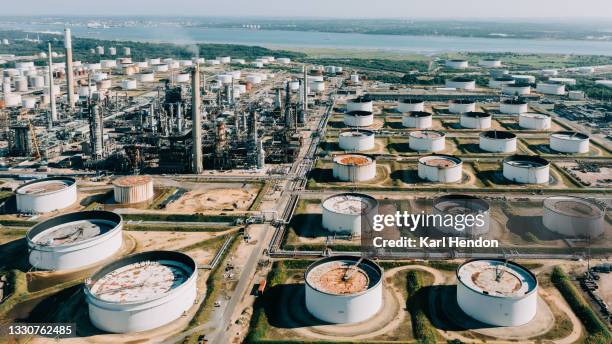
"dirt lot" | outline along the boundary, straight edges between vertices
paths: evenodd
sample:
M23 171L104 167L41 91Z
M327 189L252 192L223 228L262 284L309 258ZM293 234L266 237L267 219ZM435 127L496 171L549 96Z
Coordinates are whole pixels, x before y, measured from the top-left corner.
M257 195L259 191L259 186L252 184L239 184L228 186L221 184L208 184L197 186L187 192L177 200L166 207L167 211L178 213L187 213L202 212L212 210L248 210Z

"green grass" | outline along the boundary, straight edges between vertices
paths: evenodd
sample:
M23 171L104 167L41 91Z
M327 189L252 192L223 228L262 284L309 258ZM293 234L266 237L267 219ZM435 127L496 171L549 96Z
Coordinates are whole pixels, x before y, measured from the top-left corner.
M406 287L408 292L408 309L411 315L412 322L413 334L418 343L434 344L438 340L436 332L427 315L428 303L428 294L424 286L422 275L419 271L410 270L407 275L407 283Z

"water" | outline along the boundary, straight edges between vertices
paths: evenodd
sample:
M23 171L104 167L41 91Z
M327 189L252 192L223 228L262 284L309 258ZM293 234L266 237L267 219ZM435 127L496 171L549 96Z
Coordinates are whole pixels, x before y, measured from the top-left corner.
M192 43L212 43L254 45L269 47L363 49L407 53L418 53L429 54L445 52L495 52L605 55L612 56L612 42L598 41L490 38L422 36L378 35L343 33L335 33L257 30L214 28L183 28L171 26L149 27L136 26L130 27L95 29L83 27L71 27L74 35L81 37L114 40L125 40L149 42L165 42L185 44ZM16 27L0 23L0 28L34 31L63 31L63 25L45 24L26 24Z

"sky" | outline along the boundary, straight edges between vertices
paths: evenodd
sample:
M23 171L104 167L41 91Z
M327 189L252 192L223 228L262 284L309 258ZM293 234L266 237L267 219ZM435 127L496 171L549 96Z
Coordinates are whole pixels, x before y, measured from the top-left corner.
M510 18L593 18L612 18L612 0L509 0L505 1L495 0L298 0L141 0L3 0L1 15L145 15L218 16L312 17L375 18L497 18L501 17Z

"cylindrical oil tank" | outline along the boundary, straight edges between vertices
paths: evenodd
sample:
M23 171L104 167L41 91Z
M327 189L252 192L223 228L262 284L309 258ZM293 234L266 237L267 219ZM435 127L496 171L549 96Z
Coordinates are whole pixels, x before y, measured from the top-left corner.
M289 82L289 86L291 91L298 91L300 89L300 85L299 81L295 80Z
M232 75L228 74L218 74L217 77L218 82L222 84L229 84L231 83L233 79Z
M505 99L500 104L500 112L503 114L511 114L516 115L528 112L528 103L522 100L509 99Z
M541 74L546 77L557 76L558 74L558 70L556 69L545 69L541 71Z
M21 76L19 76L14 78L14 84L16 93L17 92L27 92L28 90L28 81L27 77Z
M551 125L551 120L550 116L544 114L534 113L524 113L519 115L519 127L526 129L539 130L543 130L550 129Z
M328 323L339 324L355 323L365 321L379 312L383 305L383 269L371 260L357 256L339 255L321 259L311 265L305 272L305 302L307 310L316 318ZM347 281L345 276L349 276Z
M91 94L97 91L97 89L96 85L91 85L89 86L79 86L77 90L78 96L81 97L89 97L90 95Z
M154 65L161 64L161 59L159 58L152 58L148 59L148 64L150 65Z
M312 91L316 93L321 93L325 91L325 82L321 81L313 81L310 85Z
M576 132L568 131L562 131L551 134L549 144L551 149L558 152L565 153L585 153L589 152L589 148L590 140L588 135Z
M419 178L432 182L443 183L455 183L461 181L462 177L462 161L460 158L453 156L441 154L435 154L419 158L418 163L418 174Z
M364 127L372 125L374 120L374 114L370 111L360 111L354 110L356 111L351 111L344 113L343 117L343 121L346 126L355 127Z
M114 333L129 333L150 330L170 323L180 318L196 304L198 291L197 286L198 270L196 262L186 254L174 251L148 251L124 257L103 267L86 280L84 286L85 299L88 304L89 319L94 326L102 331ZM121 286L121 290L117 292L117 285Z
M114 199L116 203L123 204L130 204L147 202L153 198L154 194L154 190L153 179L149 176L126 176L124 177L120 177L113 181Z
M536 91L543 94L550 95L564 95L565 93L565 85L560 83L544 82L539 82L536 87Z
M531 84L535 83L536 79L535 76L531 75L517 74L513 75L511 75L516 81L517 84Z
M182 73L184 74L180 74L176 75L175 81L178 83L186 83L190 82L190 74L186 73Z
M280 64L289 64L291 63L291 59L289 58L283 57L281 57L277 59L277 62Z
M408 112L403 113L402 118L402 126L410 128L427 129L432 127L432 119L433 117L431 113L422 111L414 111Z
M370 130L360 129L350 129L344 130L339 134L339 146L341 150L348 151L365 151L369 150L374 149L375 145L375 136L374 132Z
M333 157L333 176L338 180L348 182L354 182L367 181L376 177L376 161L373 156L362 154L353 153L351 154L346 154L338 155Z
M101 80L96 83L96 88L99 90L106 90L111 88L112 84L112 83L111 79L103 79L105 80Z
M445 61L445 66L449 68L456 69L463 69L468 68L469 64L467 60L459 59L450 59Z
M231 63L234 64L243 65L247 62L246 61L245 59L236 58L232 58Z
M36 107L37 99L33 97L22 97L22 102L21 106L26 109L33 109Z
M491 114L484 112L464 112L460 117L460 124L463 128L474 129L487 129L491 127L491 121L492 117Z
M143 82L154 82L155 80L155 74L153 73L141 73L143 74L139 74L136 76L138 81Z
M409 133L409 145L410 149L415 151L432 152L437 152L445 149L445 140L446 134L440 131L428 130L420 130L418 131L413 131Z
M22 105L22 98L20 94L10 93L9 94L5 94L3 95L4 105L6 107L18 107Z
M359 84L360 82L360 76L357 74L352 74L351 73L350 78L351 83L355 84Z
M596 203L583 198L571 196L554 196L545 199L543 204L544 208L543 217L543 225L549 230L562 235L570 237L578 237L595 238L601 236L604 232L605 224L604 219L605 213L605 209Z
M504 158L502 163L503 167L503 176L508 180L516 183L525 184L548 184L550 179L550 163L545 159L538 156L518 155L515 155Z
M364 97L360 97L356 98L347 100L346 107L347 112L356 111L364 111L373 112L373 103L371 99Z
M36 224L26 233L26 239L29 251L29 263L35 268L45 270L63 270L80 268L100 262L113 256L122 246L122 217L116 213L105 211L80 211L61 215Z
M466 90L474 90L476 87L476 83L474 79L467 77L454 77L454 78L446 80L445 85L448 88L452 88Z
M135 64L137 67L142 69L143 68L147 68L149 67L149 63L146 61L137 61L139 62L135 62Z
M133 90L137 88L137 81L133 79L126 79L121 81L121 88L124 90Z
M106 69L115 68L117 65L116 60L100 60L101 68Z
M169 67L168 64L153 64L151 66L154 72L162 73L163 72L167 72L169 71Z
M445 225L444 221L438 221L433 226L440 231L447 234L452 234L456 236L479 236L485 234L489 231L490 217L490 205L484 200L475 196L458 194L449 194L433 199L433 215L439 215L443 218L450 216L463 215L464 221L455 221L451 224L448 223Z
M504 86L511 85L515 83L515 80L510 76L501 76L499 77L492 78L489 80L489 84L488 84L490 88L496 88L500 89Z
M108 79L108 73L104 73L98 72L93 75L93 80L96 82L103 80Z
M30 88L35 89L39 89L44 87L44 77L42 76L37 75L35 76L30 76L28 80L29 80L29 84Z
M493 326L510 327L523 325L531 321L536 315L538 300L538 282L536 276L525 267L510 261L499 259L481 259L466 262L457 268L456 277L458 282L456 298L459 306L465 314L476 320Z
M53 177L33 181L24 184L15 189L17 210L22 213L30 213L34 214L43 213L64 209L73 205L77 200L77 187L75 179L67 177Z
M378 211L378 201L372 197L364 194L356 193L344 193L334 195L326 199L321 203L322 213L322 227L333 233L342 233L361 236L362 226L369 225Z
M450 113L457 114L468 112L472 112L476 110L476 106L475 102L470 100L457 99L451 101L448 108Z
M486 68L500 68L502 67L502 63L501 60L496 59L492 58L483 58L485 59L480 59L478 63L479 65L480 66Z
M488 152L497 153L512 153L516 151L517 147L517 136L511 132L505 131L501 131L493 130L484 132L479 135L479 145L480 149Z
M508 84L501 87L502 91L501 91L503 95L512 96L518 96L529 95L531 92L531 87L530 85L520 84Z
M400 100L398 104L398 110L403 113L415 111L424 111L425 106L424 108L425 102L421 99L408 98L406 99Z
M250 74L245 77L246 81L251 83L252 84L259 84L262 82L262 78L260 74Z

